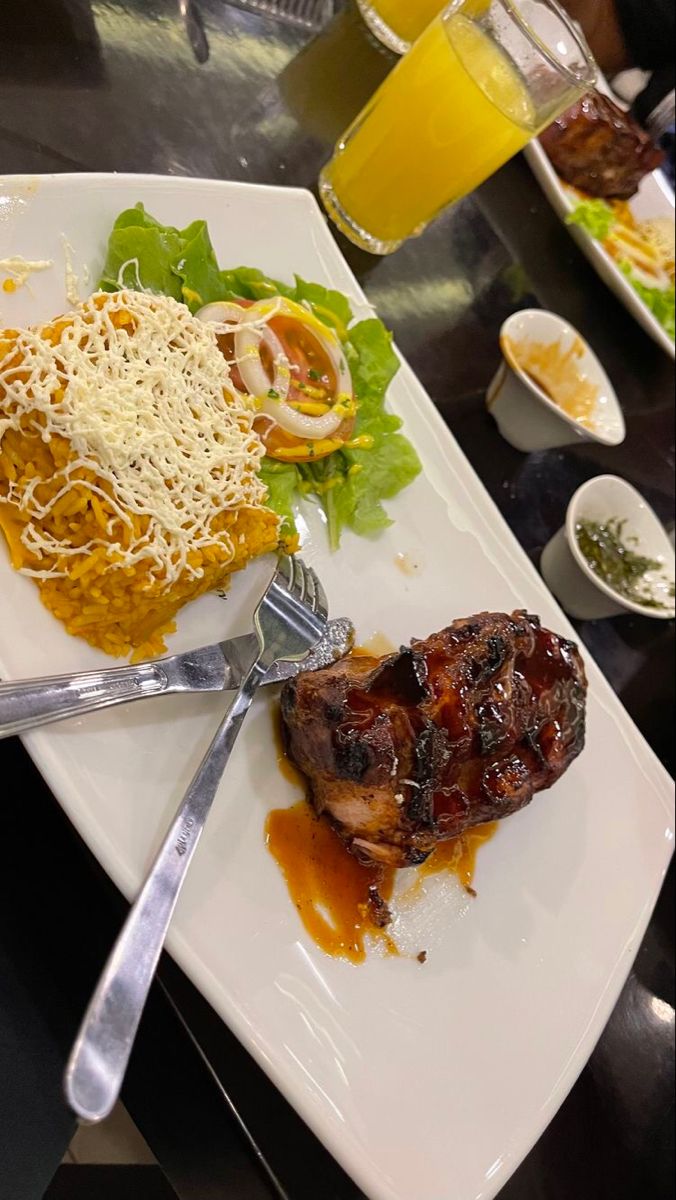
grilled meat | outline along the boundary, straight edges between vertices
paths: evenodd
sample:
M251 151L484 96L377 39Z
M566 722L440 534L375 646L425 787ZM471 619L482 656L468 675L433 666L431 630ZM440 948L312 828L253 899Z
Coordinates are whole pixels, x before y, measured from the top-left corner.
M591 92L564 113L540 135L540 140L557 173L567 182L592 196L608 199L629 199L635 194L643 177L657 168L664 160L664 154L632 117L599 92Z
M438 842L454 837L474 825L506 817L529 803L535 793L553 785L584 747L586 676L576 645L542 628L538 618L518 611L512 615L485 613L455 622L445 630L383 659L356 656L317 672L301 674L286 684L281 697L287 753L309 780L316 811L327 814L352 851L362 857L397 866L422 863Z

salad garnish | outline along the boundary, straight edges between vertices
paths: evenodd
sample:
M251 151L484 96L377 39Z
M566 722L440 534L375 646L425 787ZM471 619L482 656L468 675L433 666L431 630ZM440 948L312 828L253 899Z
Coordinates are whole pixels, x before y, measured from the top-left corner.
M269 504L283 519L283 536L290 541L296 536L296 513L304 498L319 504L325 515L330 546L337 550L344 528L371 537L392 523L383 504L412 482L421 469L416 452L400 430L403 422L385 408L386 390L400 366L389 333L378 318L355 321L348 299L339 292L297 277L291 287L251 267L220 270L205 221L195 221L182 230L163 225L138 204L119 215L111 233L99 288L112 292L124 287L161 293L183 301L199 318L214 324L219 344L230 365L233 384L256 408L255 424L266 450L260 474L269 491Z
M660 259L665 258L661 247L648 229L644 237L641 226L635 221L627 204L614 207L603 199L582 199L565 219L567 224L580 226L593 238L601 243L614 259L632 287L672 340L676 340L676 305L673 272L673 254L670 261L661 264ZM655 259L655 267L660 279L650 280L645 272L646 252ZM629 255L635 247L636 261L632 261Z

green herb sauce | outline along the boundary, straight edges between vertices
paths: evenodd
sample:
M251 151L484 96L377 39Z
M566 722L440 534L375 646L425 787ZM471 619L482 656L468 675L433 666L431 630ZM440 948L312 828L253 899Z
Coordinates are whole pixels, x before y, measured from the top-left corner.
M637 538L624 536L625 520L611 518L604 524L589 520L579 521L576 525L575 534L578 545L585 559L595 574L622 596L647 608L666 610L667 606L641 584L648 571L658 571L664 566L661 562L643 556L632 549L630 543L637 546ZM672 583L669 594L674 595L674 587Z

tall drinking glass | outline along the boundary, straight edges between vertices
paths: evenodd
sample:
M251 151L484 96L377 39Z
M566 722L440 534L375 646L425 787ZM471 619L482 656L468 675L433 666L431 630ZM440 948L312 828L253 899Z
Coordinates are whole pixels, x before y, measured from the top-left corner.
M447 0L357 0L358 6L364 20L374 35L385 45L396 53L404 54L423 32L431 22L446 6Z
M555 0L452 0L397 65L339 141L333 157L320 175L320 194L328 214L340 230L358 246L378 255L396 250L406 238L418 234L447 205L473 190L595 83L595 65L587 47Z

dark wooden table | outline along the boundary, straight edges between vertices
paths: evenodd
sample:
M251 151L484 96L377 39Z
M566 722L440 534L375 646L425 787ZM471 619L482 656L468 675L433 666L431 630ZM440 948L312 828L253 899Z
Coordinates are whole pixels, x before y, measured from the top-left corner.
M644 493L667 524L674 519L674 368L597 279L553 214L523 161L516 160L393 258L377 261L344 246L352 266L533 562L561 522L572 491L589 476L606 471L622 474ZM0 168L4 172L145 171L312 186L332 142L388 70L393 60L369 40L350 6L319 39L219 0L194 0L186 20L176 0L5 0L0 7ZM0 744L5 857L0 880L0 1200L36 1200L44 1194L73 1130L61 1100L60 1079L65 1056L95 978L124 912L124 903L70 827L18 742ZM171 1183L180 1200L269 1198L355 1200L358 1193L173 963L165 958L143 1024L123 1098ZM550 1128L501 1195L506 1200L626 1200L670 1196L673 1153L674 930L671 875L614 1016L581 1078ZM625 409L629 437L617 451L588 445L524 456L506 446L485 411L482 395L498 361L497 330L508 312L531 303L552 308L579 326L605 362ZM579 625L579 633L657 754L673 768L673 624L628 617ZM49 1196L66 1195L57 1179Z

